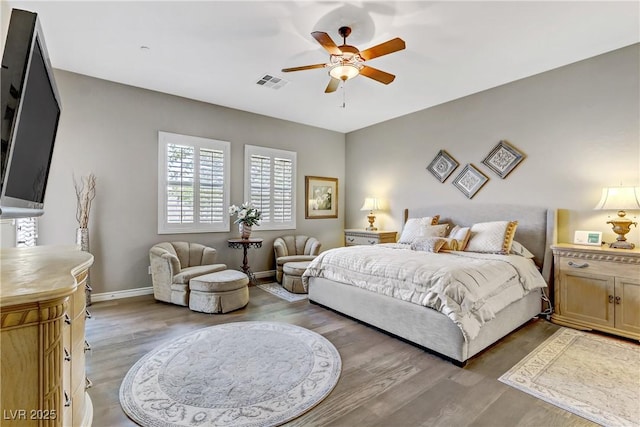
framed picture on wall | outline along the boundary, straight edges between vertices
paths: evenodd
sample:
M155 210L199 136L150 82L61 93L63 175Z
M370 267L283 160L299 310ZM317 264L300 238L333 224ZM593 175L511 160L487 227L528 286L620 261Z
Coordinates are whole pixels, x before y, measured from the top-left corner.
M305 176L305 219L311 219L338 218L338 178L333 178L310 176Z
M442 183L444 182L459 165L459 163L444 150L440 150L436 156L431 162L426 169L430 172Z
M489 178L471 164L467 164L456 178L452 182L467 198L471 199L487 182Z
M482 162L484 164L501 178L504 179L524 158L524 154L519 151L506 141L502 140L496 145Z

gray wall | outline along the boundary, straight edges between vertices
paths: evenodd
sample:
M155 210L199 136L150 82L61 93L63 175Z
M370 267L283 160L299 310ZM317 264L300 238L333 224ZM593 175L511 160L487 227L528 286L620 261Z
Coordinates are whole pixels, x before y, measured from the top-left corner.
M97 176L97 196L94 202L89 225L91 251L96 258L91 273L92 285L96 293L138 288L152 285L147 271L149 247L160 241L179 240L202 243L219 249L219 261L236 269L242 261L242 251L227 248L227 239L239 235L234 223L230 233L157 235L157 134L158 130L231 141L231 202L237 204L243 201L243 168L245 144L297 151L297 233L313 235L320 239L324 249L341 245L344 213L345 136L339 133L114 83L56 69L55 75L63 104L63 108L45 202L45 213L40 220L40 245L71 244L75 243L75 196L72 175L79 177L92 172ZM339 219L304 220L304 175L336 177L339 181ZM272 244L274 237L294 231L262 231L256 226L253 236L265 238L263 249L250 251L250 265L257 272L274 269Z
M346 146L346 227L366 226L366 213L358 211L365 197L370 195L385 198L390 209L378 215L378 228L401 231L403 209L437 203L462 203L472 208L475 204L496 202L551 206L559 209L559 242L571 242L575 230L601 230L606 241L615 241L615 235L606 222L615 212L593 210L600 197L602 186L640 186L640 72L640 44L632 46L437 106L348 134ZM504 138L528 156L505 180L501 179L482 164L482 160L496 143ZM469 201L451 182L466 163L472 163L489 177L490 181ZM462 165L442 184L425 169L440 149L445 149ZM638 245L640 233L635 227L627 237ZM630 213L638 221L638 210ZM438 84L427 80L424 84Z

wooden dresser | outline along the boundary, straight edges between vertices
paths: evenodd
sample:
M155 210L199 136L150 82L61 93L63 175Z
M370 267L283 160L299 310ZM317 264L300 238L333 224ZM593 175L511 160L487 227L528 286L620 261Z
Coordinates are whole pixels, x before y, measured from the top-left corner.
M89 383L85 375L85 321L86 313L85 283L89 268L93 262L93 256L75 246L44 246L43 247L1 249L0 330L0 398L2 426L91 426L93 412L92 404L86 390Z
M559 244L551 246L554 256L554 312L550 318L554 323L585 330L597 330L630 338L640 340L640 250L611 249L607 246L597 246L593 247L568 244Z
M344 229L345 246L366 245L370 245L382 243L395 243L397 233L394 231L370 231L363 229Z

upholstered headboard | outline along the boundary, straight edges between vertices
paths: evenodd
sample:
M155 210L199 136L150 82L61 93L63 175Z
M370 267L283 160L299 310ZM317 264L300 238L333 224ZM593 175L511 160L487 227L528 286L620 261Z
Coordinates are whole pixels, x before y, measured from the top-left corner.
M439 223L448 223L452 227L453 225L468 226L481 222L496 221L510 221L517 220L518 224L514 238L535 255L534 261L540 268L543 276L547 283L551 283L551 278L553 273L552 264L552 256L550 245L556 243L556 231L557 213L555 209L531 206L500 204L449 204L445 205L435 205L423 208L405 209L404 214L404 223L409 218L440 215Z

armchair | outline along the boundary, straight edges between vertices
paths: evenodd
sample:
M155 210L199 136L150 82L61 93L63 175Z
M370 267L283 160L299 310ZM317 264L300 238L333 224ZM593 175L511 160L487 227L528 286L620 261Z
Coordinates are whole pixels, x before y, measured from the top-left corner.
M285 263L290 262L311 261L320 253L321 243L315 238L302 235L286 235L275 239L273 244L276 264L276 279L278 283L282 283L283 273L283 267Z
M179 305L188 306L189 302L189 282L191 278L226 269L226 264L215 264L217 253L216 249L195 243L181 242L163 242L155 245L151 248L149 253L154 295L155 299Z

